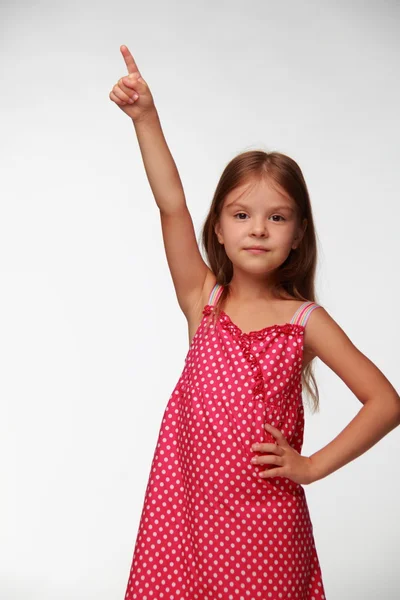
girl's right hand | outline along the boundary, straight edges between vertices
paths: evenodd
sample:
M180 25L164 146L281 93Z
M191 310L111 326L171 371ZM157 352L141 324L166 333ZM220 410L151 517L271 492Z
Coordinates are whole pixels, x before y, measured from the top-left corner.
M113 88L109 95L110 99L116 103L133 121L139 121L155 111L154 101L148 85L143 79L131 54L127 47L123 45L120 49L126 64L129 75L121 77L118 82ZM132 98L136 94L138 98Z

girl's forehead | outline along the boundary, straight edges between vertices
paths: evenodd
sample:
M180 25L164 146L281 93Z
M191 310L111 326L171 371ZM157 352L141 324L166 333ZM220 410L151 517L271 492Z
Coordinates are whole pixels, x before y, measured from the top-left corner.
M247 182L230 191L226 196L224 200L223 207L227 209L237 204L251 206L259 203L266 206L275 205L295 209L296 205L293 199L277 184L263 180L262 179L260 182Z

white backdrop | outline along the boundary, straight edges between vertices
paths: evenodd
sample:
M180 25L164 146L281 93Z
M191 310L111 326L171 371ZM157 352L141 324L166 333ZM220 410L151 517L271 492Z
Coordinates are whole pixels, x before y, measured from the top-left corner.
M128 45L153 93L167 141L178 166L198 237L220 174L232 156L249 149L277 150L293 157L301 167L309 187L319 241L318 300L358 346L383 371L396 388L400 388L398 362L399 226L399 2L380 1L237 2L49 2L1 3L0 121L1 125L0 312L1 409L0 430L0 506L1 556L0 597L4 600L123 600L150 467L165 406L182 370L188 346L187 323L177 303L164 252L158 211L148 183L131 120L109 99L109 91L126 70L118 47ZM305 487L328 600L399 599L399 428L362 456L325 479ZM317 359L315 363L321 398L321 412L313 416L307 409L303 453L309 456L334 438L362 406L339 378Z

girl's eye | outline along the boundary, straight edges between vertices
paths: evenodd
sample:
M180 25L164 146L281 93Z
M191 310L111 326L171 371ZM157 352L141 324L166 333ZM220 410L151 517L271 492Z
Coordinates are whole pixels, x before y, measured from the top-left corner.
M280 215L273 215L273 217L279 217L277 218L284 220L282 221L286 220ZM240 212L242 213L238 213L234 216L236 217L240 215L246 215L246 213ZM240 220L245 220L243 219L237 219Z

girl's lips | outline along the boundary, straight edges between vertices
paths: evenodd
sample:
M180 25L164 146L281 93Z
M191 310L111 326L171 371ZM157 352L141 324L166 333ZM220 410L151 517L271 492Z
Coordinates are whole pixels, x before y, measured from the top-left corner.
M262 249L250 248L246 248L246 250L252 253L263 253L268 252L268 250Z

